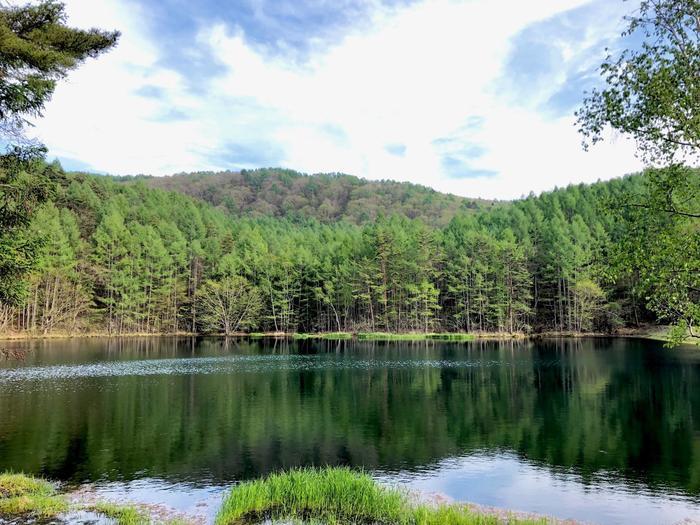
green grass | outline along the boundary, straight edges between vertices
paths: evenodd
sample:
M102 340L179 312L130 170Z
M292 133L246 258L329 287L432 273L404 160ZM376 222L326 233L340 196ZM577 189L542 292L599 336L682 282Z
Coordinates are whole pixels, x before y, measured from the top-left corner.
M333 340L350 339L354 336L350 333L346 332L325 332L321 333L293 333L292 336L293 339L320 339Z
M166 525L186 525L188 521L178 518L152 521L150 516L136 506L130 505L123 505L101 501L84 504L77 503L70 506L64 495L58 494L53 484L47 481L22 474L8 473L0 473L0 523L3 523L3 519L27 521L40 520L50 520L70 511L86 511L102 515L112 520L118 525L149 525L153 523L162 523Z
M427 334L425 338L432 340L448 341L463 342L467 342L476 340L476 336L472 334L464 333L435 333L433 334Z
M495 525L504 523L521 524L548 523L544 520L528 520L477 513L462 505L429 505L414 503L406 492L380 485L366 474L355 472L347 468L328 468L318 469L296 469L283 473L273 474L263 479L242 483L234 487L224 502L216 520L216 525L229 525L259 522L266 519L277 520L302 520L308 522L332 524L433 525Z
M456 333L394 333L371 332L367 333L357 333L358 340L394 341L422 341L427 340L450 341L471 341L475 340L474 334Z
M472 341L477 338L472 334L462 333L401 333L379 332L362 332L355 334L348 332L320 332L318 333L292 333L289 337L293 339L300 340L320 339L327 340L347 340L355 337L359 340L388 341L420 341L431 340L461 342ZM247 335L252 338L262 338L271 335L267 334L254 332Z
M29 516L39 518L52 518L69 509L65 499L56 493L54 486L47 481L21 474L3 473L0 477L0 516L11 517Z
M133 506L128 506L105 502L100 502L87 506L84 510L91 511L112 519L119 525L147 525L151 522L148 516L147 516L137 508Z
M292 339L302 339L300 340L313 339L318 338L319 336L315 334L303 333L294 333L291 335Z
M319 334L320 339L337 340L352 339L353 335L348 332L332 332L328 333Z

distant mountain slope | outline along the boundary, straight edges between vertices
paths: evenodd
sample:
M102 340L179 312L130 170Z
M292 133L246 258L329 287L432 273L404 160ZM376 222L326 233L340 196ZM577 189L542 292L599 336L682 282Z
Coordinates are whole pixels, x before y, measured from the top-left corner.
M405 182L385 181L371 181L344 174L324 174L308 175L285 169L259 169L253 171L181 174L165 177L145 177L146 183L152 187L179 192L203 200L236 216L312 217L324 222L331 222L343 219L354 224L362 224L375 219L379 215L399 214L411 218L419 218L433 226L444 226L460 211L487 209L494 206L494 202L480 199L470 199L438 192L430 188Z

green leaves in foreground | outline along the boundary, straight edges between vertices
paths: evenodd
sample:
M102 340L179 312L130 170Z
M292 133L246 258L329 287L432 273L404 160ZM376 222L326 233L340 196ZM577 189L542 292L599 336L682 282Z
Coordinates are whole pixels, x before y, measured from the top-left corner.
M520 524L529 523L547 523L543 520L533 521L476 513L461 505L427 505L414 503L406 493L379 485L369 475L355 472L347 468L328 468L312 468L291 470L285 473L272 474L266 478L243 483L234 487L222 506L216 521L217 525L226 525L240 523L255 523L264 519L281 520L301 520L333 524L360 523L411 525L482 525L506 523Z

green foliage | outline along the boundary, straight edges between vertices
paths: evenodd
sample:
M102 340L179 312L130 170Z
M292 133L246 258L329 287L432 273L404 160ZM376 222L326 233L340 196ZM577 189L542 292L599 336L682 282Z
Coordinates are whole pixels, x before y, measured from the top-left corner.
M316 174L311 176L285 169L260 169L235 172L181 174L168 177L145 178L148 186L176 191L201 199L225 211L233 217L260 217L265 216L284 217L296 220L313 218L325 224L342 220L355 224L365 224L387 214L399 214L416 219L420 219L433 226L443 226L459 213L491 208L496 203L486 200L472 199L439 193L429 188L405 182L384 181L371 181L344 174Z
M26 284L22 279L37 263L43 239L28 229L32 214L41 203L46 200L51 193L52 186L51 182L58 173L53 166L44 164L40 159L41 151L25 149L15 149L13 153L0 156L0 301L9 304L20 304L26 293Z
M672 332L670 340L674 345L695 334L694 330L700 323L700 222L682 211L690 209L700 209L700 181L695 170L678 166L668 168L648 170L646 184L634 193L624 195L619 210L626 228L616 256L617 264L628 277L636 276L638 280L637 292L660 320L677 326ZM650 213L649 207L656 211Z
M500 517L475 513L464 506L454 505L423 505L413 502L406 493L379 485L366 474L358 473L346 468L327 468L298 469L271 475L263 479L242 483L233 488L223 505L216 519L217 525L225 525L253 520L270 519L316 521L332 524L353 523L372 523L390 525L486 525L502 523ZM545 520L522 520L513 517L506 522L514 524L529 523L546 523Z
M238 522L244 518L305 519L317 519L329 523L356 522L398 523L404 512L405 496L380 487L367 475L353 473L350 469L339 468L329 469L300 469L278 474L273 474L265 479L243 483L235 487L225 501L216 521L220 525Z
M666 166L649 172L646 186L641 194L631 195L620 206L640 210L624 222L629 232L623 243L631 252L620 257L622 269L632 268L640 282L638 288L650 309L667 322L676 323L671 342L676 344L684 339L680 334L692 335L694 326L700 322L698 260L700 206L697 173L678 164L687 161L697 161L700 150L700 2L696 0L643 0L638 10L628 18L629 25L623 36L641 37L640 46L609 57L599 68L607 86L601 90L594 90L584 101L582 109L577 112L579 128L584 137L584 146L601 141L605 131L609 128L635 138L639 154L649 165Z
M53 0L44 0L38 3L19 6L0 4L0 136L6 143L14 144L6 154L0 156L0 303L19 304L25 299L26 283L23 278L36 265L43 240L41 236L27 230L34 209L51 195L52 183L61 168L42 163L45 150L42 146L24 143L22 135L28 118L39 116L54 90L57 81L89 57L95 57L115 44L119 34L92 29L87 31L66 27L64 4Z
M700 147L700 38L700 2L696 0L643 0L638 11L628 17L629 25L623 36L637 36L643 39L641 48L624 50L617 56L610 56L599 69L607 86L602 90L594 90L584 101L583 107L577 114L581 133L593 143L600 141L607 126L634 137L641 155L650 162L671 162L685 155L696 156Z
M27 123L26 118L40 116L45 104L53 93L57 82L88 57L96 57L116 44L119 33L102 31L97 29L83 30L66 27L65 5L55 0L43 0L38 3L21 6L5 5L0 6L0 132L9 137L17 137Z
M565 332L613 330L621 325L673 318L645 298L646 284L637 262L624 264L620 255L638 253L639 264L662 264L666 255L659 237L659 259L642 257L644 245L626 246L624 238L654 239L652 222L637 234L632 230L648 223L634 217L645 210L631 206L614 215L606 212L610 204L646 192L654 173L586 186L573 186L481 212L459 214L444 228L431 228L421 221L393 215L362 225L267 218L235 218L204 203L176 193L151 189L139 182L62 172L37 160L32 172L52 174L52 201L34 209L35 217L26 228L27 234L44 240L24 287L26 292L20 306L0 305L0 330L10 327L40 333L89 330L113 333L211 332L360 333L406 333L415 334L496 332L514 334L545 330ZM681 218L663 218L678 222L678 235L690 238ZM692 283L693 265L687 268L687 283ZM698 181L696 172L684 175L688 181ZM690 290L685 304L696 300ZM589 303L591 289L596 300Z

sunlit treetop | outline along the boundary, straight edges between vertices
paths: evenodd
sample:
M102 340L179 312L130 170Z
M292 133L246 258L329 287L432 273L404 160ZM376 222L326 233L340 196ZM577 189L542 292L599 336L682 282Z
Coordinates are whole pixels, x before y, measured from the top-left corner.
M26 125L28 117L39 116L54 90L57 82L87 58L96 56L114 46L119 36L118 32L95 29L85 30L67 27L64 4L53 0L45 0L39 3L13 7L0 1L0 130L5 137L18 138Z
M697 159L700 147L700 0L644 0L637 11L627 18L629 23L622 37L641 37L641 46L609 56L599 70L606 84L604 88L589 93L577 115L579 130L584 137L585 148L602 140L606 129L611 128L635 139L640 157L649 164L660 164Z

